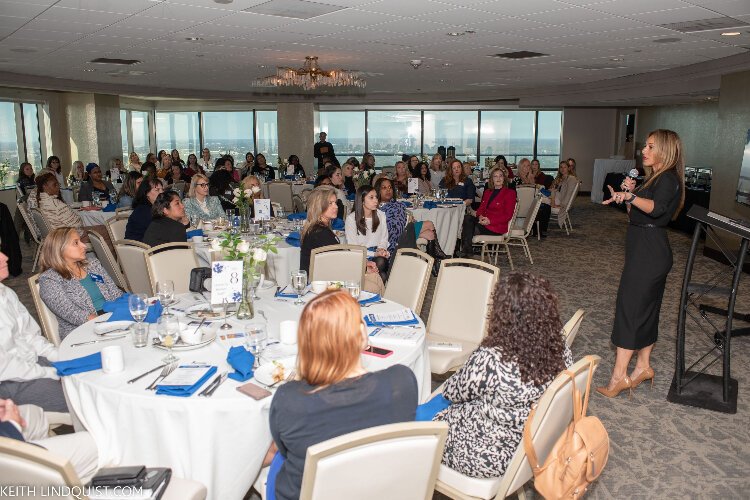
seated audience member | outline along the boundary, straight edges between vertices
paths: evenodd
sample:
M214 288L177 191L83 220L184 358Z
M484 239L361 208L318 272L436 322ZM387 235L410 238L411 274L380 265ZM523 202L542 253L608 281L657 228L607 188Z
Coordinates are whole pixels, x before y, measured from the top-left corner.
M75 328L100 315L104 302L114 300L121 296L123 292L118 288L97 259L93 257L87 260L86 247L80 238L78 230L72 227L65 227L52 230L43 242L40 255L40 267L42 272L39 281L41 299L58 319L60 339L64 339Z
M416 168L416 173L414 177L418 179L418 193L423 195L427 195L431 192L432 188L430 169L426 162L419 162Z
M528 159L524 158L519 161L518 168L518 173L516 185L522 184L531 185L536 185L536 179L533 173L532 174L531 164Z
M188 183L192 176L199 173L205 175L205 172L202 168L198 163L197 157L194 153L190 153L187 160L187 163L182 173Z
M239 182L240 178L239 171L235 170L234 165L230 157L225 156L217 159L216 164L214 170L214 174L222 170L226 171L229 174L230 182L234 183Z
M445 168L444 162L440 154L435 154L432 158L430 164L430 173L431 181L433 189L438 189L441 181L445 175L444 166Z
M202 173L208 177L208 172L213 170L214 164L211 158L210 150L207 148L203 148L201 159L197 162L203 170Z
M35 179L35 175L33 167L30 163L26 162L22 162L19 169L17 184L25 196L29 194L28 190L32 189L36 186Z
M141 171L144 177L158 178L157 168L155 164L149 161L143 163Z
M515 177L515 175L512 169L508 164L507 159L502 155L497 155L494 160L494 166L502 166L504 170L509 183L512 182Z
M420 160L418 156L414 155L404 155L404 157L408 157L404 160L402 157L402 160L407 162L408 171L409 177L416 177L418 172L418 167Z
M325 173L330 179L338 200L342 202L342 206L346 206L348 201L344 183L344 178L342 168L336 165L331 165L325 169Z
M440 187L448 190L448 197L453 198L461 198L467 206L472 204L476 195L476 188L471 178L466 176L462 162L456 158L450 161L450 167L444 178L440 181Z
M343 291L328 291L310 300L305 307L299 320L298 341L299 349L297 379L279 387L271 403L269 419L272 437L278 453L271 468L267 491L274 492L277 500L299 499L306 454L309 447L332 438L363 429L393 423L410 421L414 419L418 395L416 378L409 368L398 364L383 370L367 372L362 364L360 353L367 344L366 333L358 303Z
M311 251L323 246L340 244L339 240L331 228L331 222L337 217L338 209L334 187L322 186L313 190L308 199L307 208L307 217L300 235L301 244L300 269L309 272Z
M133 171L140 172L141 170L142 164L138 155L136 152L131 152L129 155L129 162L127 167L128 171Z
M0 296L3 306L0 310L0 398L11 398L22 404L33 404L41 407L48 411L61 412L69 412L57 371L49 364L59 359L58 349L43 336L40 327L12 289L0 283ZM0 252L0 282L9 277L8 257Z
M85 167L82 161L78 160L73 163L71 175L73 177L74 181L79 183L85 181L86 175Z
M77 474L84 484L92 478L98 469L98 450L96 444L88 432L78 432L48 437L49 424L42 408L34 405L24 404L17 407L14 401L9 398L0 400L0 436L30 443L46 449L56 456L64 459L72 465Z
M172 168L172 156L164 151L159 155L160 161L157 171L157 176L161 179L166 179L169 174L171 174Z
M178 194L173 191L167 191L158 195L152 206L152 221L144 233L143 242L150 246L156 246L161 244L170 243L187 242L186 231L188 223L184 206Z
M251 170L251 174L256 176L265 181L275 180L275 172L273 167L267 164L266 156L260 153L255 157L255 164Z
M523 428L532 406L536 403L553 379L574 362L562 334L562 323L559 316L558 301L548 282L527 272L514 272L500 279L494 290L487 336L462 367L444 383L442 395L450 405L435 415L432 420L448 422L449 430L442 461L448 467L468 476L478 478L493 478L502 476L522 438Z
M409 172L406 165L403 161L400 161L395 163L395 170L393 178L393 186L396 191L394 195L395 197L399 198L408 193L408 186Z
M317 176L314 183L314 187L316 188L320 186L333 186L331 179L327 174L323 173L323 174ZM342 201L337 197L337 205L338 207L337 218L343 219L345 212L345 207ZM303 190L300 196L307 207L307 202L312 191L313 190Z
M147 153L145 162L149 162L151 163L158 168L159 164L158 156L154 153L148 152L150 153Z
M288 163L290 167L293 167L293 172L291 175L298 177L305 178L306 174L305 170L301 164L298 155L290 155L288 159ZM290 175L289 170L286 172L282 175Z
M172 165L178 165L182 168L185 164L185 163L180 157L179 151L176 149L171 150Z
M552 193L551 200L552 211L556 213L562 208L566 207L572 196L575 189L579 182L577 178L569 173L569 164L565 161L561 161L559 164L558 174L551 186Z
M121 182L121 177L124 172L122 161L122 159L118 157L110 158L109 164L109 168L106 174L107 179L113 182Z
M189 189L189 177L187 180L183 175L183 171L181 166L173 164L171 173L164 179L168 183L169 189L176 192L181 198L185 196L186 189ZM182 188L175 189L175 185L179 182L182 182Z
M461 257L469 257L473 255L472 244L472 239L475 234L494 235L502 235L508 233L508 225L515 209L516 199L516 192L508 187L508 180L505 176L504 168L497 166L490 171L490 179L492 183L492 189L485 189L480 206L476 211L476 215L466 214L463 220Z
M209 180L209 192L211 196L216 196L219 200L224 211L229 210L234 210L236 206L233 201L232 173L217 165L217 168L211 176Z
M345 163L341 168L344 180L343 189L348 197L350 195L355 194L357 189L356 185L354 181L354 166L349 163Z
M363 246L367 248L368 261L368 272L378 271L382 280L385 284L388 274L388 261L390 254L387 249L389 244L387 227L385 214L378 209L378 199L375 189L368 185L363 185L356 192L354 211L347 216L345 223L345 231L347 244Z
M251 195L251 199L249 203L250 215L251 218L255 218L254 204L254 200L268 199L263 194L261 182L256 176L250 175L241 181L241 188L245 190L250 190ZM271 217L274 217L274 210L272 205L271 208Z
M568 171L569 175L570 175L577 178L576 167L576 160L573 158L568 158L567 161L568 167ZM629 157L632 158L632 155Z
M138 188L143 180L143 176L139 171L131 170L124 177L124 181L118 195L118 201L117 208L131 208Z
M238 164L237 167L240 172L240 179L244 179L246 176L251 175L251 173L255 163L255 158L252 152L247 152L245 156L245 161Z
M79 192L79 201L93 201L95 197L100 200L108 200L116 194L116 190L111 182L103 180L101 168L95 163L90 163L86 166L87 178L87 182L81 184Z
M152 221L152 204L163 191L163 186L161 181L158 177L150 176L145 177L138 189L132 205L133 211L129 217L126 226L125 239L139 241L143 242L143 237L148 227Z
M471 165L468 162L463 164L463 170L464 174L467 178L471 178L473 174L473 166Z
M209 221L224 216L225 213L222 207L221 202L217 196L209 196L209 180L204 174L194 174L191 180L188 196L184 201L185 212L192 224L197 225L199 220Z
M530 163L532 173L534 177L536 185L542 185L546 188L550 188L550 182L548 178L541 169L539 160L535 158Z
M53 173L61 186L65 186L65 180L62 174L62 170L60 161L58 156L54 156L48 157L45 167L38 173L41 174L47 172Z
M36 206L42 215L50 230L56 228L69 226L78 228L82 228L82 221L78 213L71 209L60 197L60 185L55 176L52 172L47 172L36 177Z

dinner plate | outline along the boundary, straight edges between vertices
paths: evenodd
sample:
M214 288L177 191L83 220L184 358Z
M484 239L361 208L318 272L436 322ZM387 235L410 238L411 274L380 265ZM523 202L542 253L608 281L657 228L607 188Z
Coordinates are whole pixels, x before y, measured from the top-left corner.
M204 331L201 342L194 344L189 344L185 343L180 339L173 345L172 350L175 351L184 351L202 348L213 342L216 338L216 331ZM167 350L169 349L162 344L158 338L154 338L152 342L153 346L160 349Z
M291 371L295 369L296 365L296 357L289 357L273 361L270 361L260 365L254 372L254 378L259 382L267 386L273 385L275 382L273 378L274 371L277 367L277 364L283 366L284 372L282 375L285 380ZM283 384L285 382L281 382L275 386Z
M228 310L225 316L223 305L220 311L214 310L205 303L202 304L197 304L187 309L186 316L192 319L200 320L205 318L208 321L217 320L221 320L234 315L236 311Z

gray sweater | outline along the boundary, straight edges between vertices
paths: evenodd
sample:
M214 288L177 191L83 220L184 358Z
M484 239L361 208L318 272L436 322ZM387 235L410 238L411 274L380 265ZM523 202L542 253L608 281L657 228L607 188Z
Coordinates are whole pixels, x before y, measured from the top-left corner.
M58 319L60 339L64 339L71 331L88 321L88 316L96 312L91 297L75 277L66 281L56 270L49 269L41 274L39 282L41 299ZM106 301L115 300L123 294L95 257L89 256L87 272L103 276L104 283L96 283Z

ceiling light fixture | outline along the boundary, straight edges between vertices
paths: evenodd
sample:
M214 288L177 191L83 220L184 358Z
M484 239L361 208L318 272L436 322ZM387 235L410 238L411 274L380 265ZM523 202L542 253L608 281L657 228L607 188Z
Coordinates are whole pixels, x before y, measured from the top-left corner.
M461 36L465 33L455 32L448 32L447 35L452 37L456 37Z
M253 86L260 87L282 87L286 86L299 87L307 91L316 89L320 87L353 87L364 88L366 84L365 80L361 77L359 72L339 69L323 70L318 66L318 56L306 56L303 68L278 67L275 75L262 77L253 82Z
M738 36L742 34L739 32L724 32L720 34L722 35L720 36Z
M201 37L186 37L185 40L188 41L200 41L205 40Z

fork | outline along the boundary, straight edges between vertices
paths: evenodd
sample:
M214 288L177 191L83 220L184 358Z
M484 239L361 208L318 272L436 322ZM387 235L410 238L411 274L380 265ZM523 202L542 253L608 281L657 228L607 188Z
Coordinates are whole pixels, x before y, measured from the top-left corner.
M158 383L174 371L177 366L176 361L165 366L160 374L145 390L155 390Z

